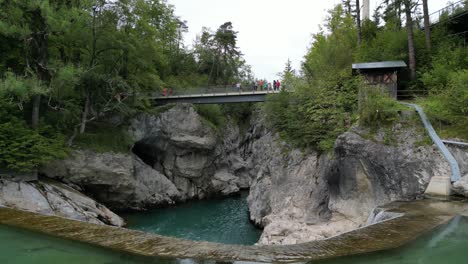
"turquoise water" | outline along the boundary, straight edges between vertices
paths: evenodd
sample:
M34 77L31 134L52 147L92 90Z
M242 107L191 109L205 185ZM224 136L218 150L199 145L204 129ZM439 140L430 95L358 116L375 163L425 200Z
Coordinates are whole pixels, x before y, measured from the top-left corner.
M412 243L399 249L362 255L351 257L347 257L320 262L320 264L369 264L373 263L384 264L459 264L468 263L468 218L464 217L456 217L447 224L439 228L430 234L423 236Z
M175 263L175 260L169 260L154 258L137 257L119 252L103 249L76 242L60 239L31 232L0 225L0 263L3 264L94 264L117 264L170 263Z
M154 233L162 235L201 241L220 242L218 243L252 245L257 242L262 232L249 222L248 206L246 200L247 192L238 197L233 197L221 199L194 201L174 207L154 210L146 212L128 214L123 216L128 222L128 228Z

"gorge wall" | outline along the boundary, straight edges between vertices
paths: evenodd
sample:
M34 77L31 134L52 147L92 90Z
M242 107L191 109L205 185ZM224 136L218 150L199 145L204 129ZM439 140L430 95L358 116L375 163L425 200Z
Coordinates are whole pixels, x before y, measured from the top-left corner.
M248 200L251 221L264 229L259 244L292 244L330 237L365 225L374 207L396 200L412 200L421 198L432 176L450 174L449 166L434 146L424 144L426 136L410 116L402 116L402 120L390 128L371 131L356 127L338 137L333 151L325 154L291 148L266 126L261 112L255 112L246 131L241 131L237 123L229 119L223 128L215 128L199 115L191 105L177 105L158 114L139 114L124 125L135 142L132 153L99 153L89 150L75 150L68 159L52 163L42 169L42 174L60 181L115 210L143 210L190 200L235 194L242 188L251 188ZM463 150L456 156L462 159L468 154Z

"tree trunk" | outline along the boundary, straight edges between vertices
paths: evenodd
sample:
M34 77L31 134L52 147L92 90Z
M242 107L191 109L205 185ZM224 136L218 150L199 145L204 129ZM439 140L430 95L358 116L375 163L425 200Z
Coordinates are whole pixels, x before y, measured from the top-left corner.
M424 26L426 46L427 50L430 51L431 49L431 34L430 21L428 7L428 0L424 0L422 1L423 5L424 23Z
M39 121L40 109L41 95L34 95L33 98L32 112L31 127L36 130L38 129Z
M404 2L405 6L406 20L406 25L408 37L408 50L409 60L410 76L411 80L415 80L416 76L416 61L415 54L414 39L413 26L413 22L411 14L411 0L405 0Z
M81 133L79 134L84 134L86 127L87 120L89 112L90 106L90 98L89 93L87 93L84 107L82 115L82 119L79 132Z
M51 77L48 68L48 36L46 20L42 13L40 9L36 9L32 12L31 10L34 23L31 43L30 47L33 61L34 61L34 65L38 79L42 82L42 85L49 85ZM32 108L31 125L33 129L37 130L39 123L40 111L41 95L36 93L33 97Z
M357 39L358 47L360 47L362 39L362 35L361 18L361 12L360 1L358 0L356 0L356 15L357 31Z

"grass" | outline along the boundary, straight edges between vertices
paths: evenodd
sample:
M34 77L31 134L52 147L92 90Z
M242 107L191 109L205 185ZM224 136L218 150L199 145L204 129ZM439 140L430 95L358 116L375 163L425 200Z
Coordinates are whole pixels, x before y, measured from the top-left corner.
M438 134L442 139L457 138L464 141L468 141L468 116L456 116L450 113L445 111L440 103L435 100L427 99L420 99L414 102L418 104L423 108L429 119L432 125Z

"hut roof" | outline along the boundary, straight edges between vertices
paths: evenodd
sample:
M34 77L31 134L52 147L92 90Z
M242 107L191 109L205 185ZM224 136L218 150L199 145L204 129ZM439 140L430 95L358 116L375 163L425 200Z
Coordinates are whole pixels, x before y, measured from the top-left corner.
M352 64L352 69L355 70L375 69L394 68L402 68L407 67L406 63L403 61L383 61L381 62L372 62L360 63L356 63Z

